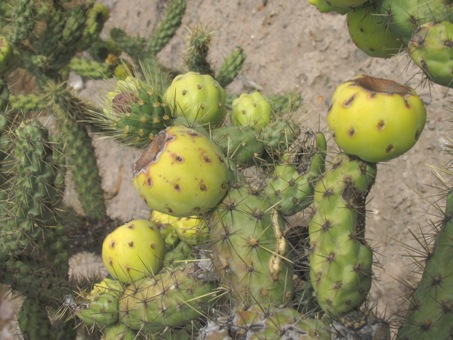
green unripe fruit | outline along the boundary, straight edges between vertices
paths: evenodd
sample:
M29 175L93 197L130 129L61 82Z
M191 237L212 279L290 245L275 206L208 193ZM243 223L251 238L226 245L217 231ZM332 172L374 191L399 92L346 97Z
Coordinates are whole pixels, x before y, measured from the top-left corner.
M216 80L211 75L204 75L193 72L190 72L176 76L164 94L163 99L171 109L173 116L184 116L189 123L195 123L219 125L223 122L226 114L226 95L224 90Z
M165 251L165 243L157 227L149 221L143 220L134 220L117 228L104 239L102 250L102 259L104 264L111 275L122 282L129 283L151 274L156 274L161 270Z
M229 172L223 155L217 146L206 136L192 129L182 126L172 126L160 132L135 164L133 183L136 190L152 209L167 214L179 217L185 217L199 215L205 213L216 206L225 195L228 189Z
M363 7L351 11L347 13L347 25L350 36L355 45L369 56L383 58L389 58L397 54L403 49L404 45L398 35L389 29L387 22L388 20L386 17L374 12L370 7Z
M250 94L241 94L240 97L233 100L232 107L231 118L232 124L240 126L250 126L257 130L260 130L264 127L269 124L272 114L272 108L266 97L257 91Z
M329 128L333 132L336 144L346 153L357 156L366 161L373 162L388 161L401 155L414 146L423 130L426 119L426 112L423 102L413 89L389 80L362 75L343 83L335 90L327 117Z
M433 22L427 23L419 27L411 39L408 45L408 52L411 58L422 70L429 79L438 84L449 87L453 87L453 23L445 20L440 22Z

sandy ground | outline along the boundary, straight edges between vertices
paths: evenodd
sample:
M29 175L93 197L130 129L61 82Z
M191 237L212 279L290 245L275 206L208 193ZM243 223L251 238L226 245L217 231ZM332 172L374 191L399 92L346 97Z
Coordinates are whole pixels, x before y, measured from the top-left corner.
M326 129L325 118L331 95L340 83L362 73L397 81L415 88L424 101L428 111L428 121L417 145L404 156L378 166L377 182L369 197L367 224L367 238L376 251L375 278L370 298L377 306L378 313L390 317L398 316L404 308L408 291L406 284L415 284L413 260L408 251L415 257L421 248L410 233L431 232L430 224L440 218L438 205L443 206L438 188L439 184L433 173L449 161L445 149L451 142L452 91L443 87L426 84L404 54L386 60L368 57L354 46L348 35L344 16L336 14L323 14L304 0L269 0L265 6L261 0L189 0L186 16L177 35L159 55L159 61L170 67L181 67L181 54L187 29L198 23L208 25L214 33L210 57L215 69L236 45L242 46L247 56L242 72L227 89L233 94L259 88L266 95L296 90L303 95L305 109L299 118L304 129ZM111 217L126 220L148 216L148 209L134 191L130 182L132 165L139 155L138 151L121 147L110 141L98 140L96 146L100 161L104 187L108 193L119 189L119 194L108 201L108 210ZM149 37L163 13L163 0L104 0L111 9L111 17L105 28L120 27L134 35ZM87 81L81 95L99 99L113 84Z

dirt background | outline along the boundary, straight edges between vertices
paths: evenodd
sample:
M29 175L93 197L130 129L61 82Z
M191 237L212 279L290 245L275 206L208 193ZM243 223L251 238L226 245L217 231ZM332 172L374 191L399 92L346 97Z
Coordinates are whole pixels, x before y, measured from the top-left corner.
M432 232L432 224L440 219L439 205L443 208L439 183L432 172L449 179L441 170L449 160L446 150L451 143L452 90L424 82L417 68L412 65L405 54L384 60L369 57L355 47L349 37L344 16L336 14L323 14L306 1L294 0L188 0L186 15L178 33L158 56L163 65L174 68L182 67L181 54L187 29L198 23L206 24L214 33L210 56L214 69L218 69L222 61L234 47L241 45L247 56L243 69L238 77L227 89L231 94L257 89L268 95L295 90L304 96L304 106L299 119L304 129L326 129L325 119L331 95L340 83L362 73L397 81L415 88L424 101L428 111L427 124L416 146L402 157L378 166L377 182L369 196L366 236L375 250L374 282L369 300L377 306L378 314L387 318L398 318L407 305L405 299L409 291L407 286L417 283L412 258L419 256L422 248L410 233ZM107 202L110 217L125 220L147 217L149 210L131 187L132 165L139 155L139 151L118 146L111 141L96 140L96 149L99 156L104 189L109 193L119 192ZM165 1L153 0L104 0L111 9L111 17L104 28L119 27L134 35L149 37L164 13ZM112 88L113 82L86 81L79 94L100 103L106 91ZM0 307L0 324L11 316L12 307L4 302ZM76 196L68 195L68 201L75 204ZM331 151L337 150L332 142ZM99 263L94 259L89 261Z

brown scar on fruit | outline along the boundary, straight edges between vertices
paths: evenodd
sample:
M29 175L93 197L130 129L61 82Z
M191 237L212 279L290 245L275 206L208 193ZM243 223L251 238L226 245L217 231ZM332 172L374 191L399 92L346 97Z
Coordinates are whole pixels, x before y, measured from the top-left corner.
M345 101L343 103L343 107L347 108L350 107L350 106L354 100L356 95L354 94Z
M138 175L141 172L145 172L151 164L156 163L161 155L165 149L167 144L175 139L176 137L168 134L168 128L158 133L148 147L144 151L140 157L135 163L133 172L134 176Z

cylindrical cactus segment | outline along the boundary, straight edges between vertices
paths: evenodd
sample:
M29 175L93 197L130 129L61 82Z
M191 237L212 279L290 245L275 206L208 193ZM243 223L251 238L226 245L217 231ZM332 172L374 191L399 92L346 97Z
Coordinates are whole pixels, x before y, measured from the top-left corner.
M234 309L239 309L256 303L266 308L271 305L276 306L289 302L293 295L292 265L282 233L284 222L272 205L263 196L251 194L246 186L236 189L232 189L213 213L210 224L211 247L214 253L214 269L220 278L222 285L230 289Z
M98 167L91 138L88 133L85 126L72 118L72 112L64 112L59 104L53 104L52 109L56 120L58 131L56 138L64 147L63 151L65 155L68 167L72 172L72 177L83 211L87 217L100 219L106 216L106 208L104 198L104 193L102 187L102 180L100 176Z
M242 68L244 62L246 57L244 52L242 48L238 46L226 57L223 63L217 73L215 77L221 86L225 87L231 83L236 77Z
M203 74L208 74L214 77L214 73L208 60L208 55L210 44L212 37L212 33L208 29L208 28L202 25L197 25L189 30L189 33L186 39L187 50L184 59L186 65L189 71L191 71Z
M318 303L324 311L333 316L337 316L350 311L358 307L365 301L371 285L373 252L364 239L365 217L365 199L375 179L376 173L376 165L364 162L357 158L344 154L339 154L333 161L332 166L319 181L315 187L314 206L315 212L309 224L310 250L310 279L315 292Z
M407 314L398 333L398 339L404 340L415 339L446 339L451 338L453 330L453 293L452 289L453 285L453 192L451 189L447 196L447 203L443 220L432 251L426 261L425 268L420 282L410 300L410 306Z
M156 55L169 41L176 33L177 29L181 26L182 19L185 13L186 9L186 0L172 0L167 10L166 16L157 29L153 33L149 43L148 52L153 55Z
M25 298L21 306L18 317L19 326L22 333L25 339L30 340L34 340L49 339L50 337L51 325L47 311L46 306L37 300L30 298Z
M56 219L54 208L62 199L62 192L59 192L55 186L58 170L53 161L53 150L49 138L47 129L37 121L29 122L24 122L15 130L13 151L5 161L10 175L11 175L9 188L7 193L8 197L5 207L4 225L0 230L0 253L6 253L12 256L22 254L26 249L31 250L41 238L47 226L55 225Z
M274 172L271 179L267 184L264 191L270 202L274 203L275 208L283 215L292 215L302 210L311 204L313 200L314 188L318 177L322 175L325 169L325 162L327 143L324 135L321 131L317 133L307 133L300 150L293 151L294 155L290 153L285 155L281 164L275 165Z
M149 333L155 333L163 331L168 327L182 326L195 319L206 314L214 301L221 295L216 291L213 283L206 282L201 279L203 272L193 263L188 263L173 269L167 268L157 275L139 280L129 285L120 299L119 305L120 313L120 321L125 324L131 329Z

